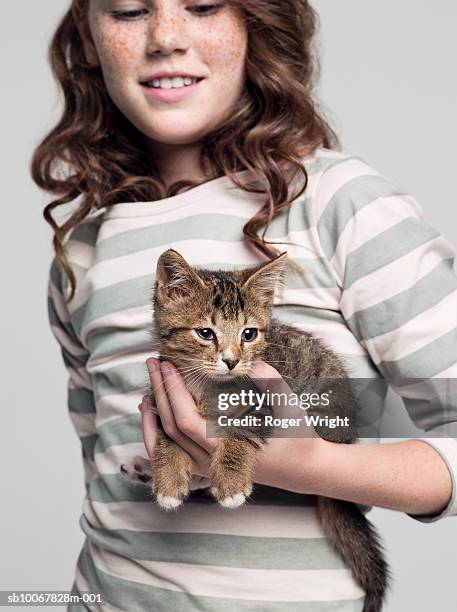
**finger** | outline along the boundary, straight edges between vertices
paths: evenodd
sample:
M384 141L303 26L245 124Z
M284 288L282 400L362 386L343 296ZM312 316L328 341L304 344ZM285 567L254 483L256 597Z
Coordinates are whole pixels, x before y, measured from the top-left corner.
M266 396L272 400L266 402L274 408L274 416L278 418L303 418L303 412L297 404L296 395L278 371L270 365L262 361L254 362L252 370L252 379L259 391L269 394Z
M142 402L139 406L140 411L142 415L142 421L143 437L148 454L152 458L153 450L157 441L159 429L157 418L154 412L148 396L144 396ZM172 439L188 453L193 461L196 465L207 465L209 454L203 449L197 445L178 430L176 434Z
M141 412L142 430L144 443L149 457L152 457L153 450L157 441L158 431L157 417L152 410L152 406L148 398L144 397L139 407Z
M205 460L207 453L205 446L201 447L187 435L185 431L182 431L179 425L176 421L174 412L170 402L160 366L162 366L157 359L151 358L146 362L150 376L150 380L162 426L165 433L193 458L196 462ZM188 393L186 389L184 385L185 392Z
M274 397L274 401L269 403L274 409L274 417L288 420L292 429L280 429L277 425L272 436L287 437L290 435L309 438L319 437L312 424L305 422L307 408L303 407L303 395L309 395L306 389L301 389L299 393L293 391L277 370L265 362L260 361L255 363L253 369L255 378L254 383L265 392L272 394L281 394ZM313 392L314 388L312 384L308 391ZM291 419L297 419L293 425Z
M160 361L155 358L149 358L146 363L148 370L149 377L151 389L153 390L156 403L159 401L166 403L167 399L165 388L164 389L160 368Z
M206 425L206 421L198 412L194 399L186 387L184 380L174 366L167 362L162 362L161 367L163 375L163 380L176 422L181 431L198 445L210 452L214 449L217 443L216 439L207 437Z
M157 359L151 358L146 361L148 369L151 386L159 415L161 420L162 426L166 434L174 439L178 432L178 428L169 402L160 367L160 363Z
M258 361L253 364L251 372L256 385L263 390L273 390L279 392L293 393L281 375L275 368L263 361Z

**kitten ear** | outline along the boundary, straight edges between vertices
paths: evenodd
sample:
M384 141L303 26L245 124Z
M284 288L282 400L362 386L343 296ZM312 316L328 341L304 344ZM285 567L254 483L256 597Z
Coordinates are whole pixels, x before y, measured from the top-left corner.
M271 301L276 287L282 282L287 264L287 253L285 252L273 260L251 270L245 271L249 274L242 284L243 289L252 292L257 296L263 297L266 301Z
M169 249L160 256L157 264L156 275L156 290L159 301L166 301L186 298L196 290L205 286L203 281L195 271L177 251Z

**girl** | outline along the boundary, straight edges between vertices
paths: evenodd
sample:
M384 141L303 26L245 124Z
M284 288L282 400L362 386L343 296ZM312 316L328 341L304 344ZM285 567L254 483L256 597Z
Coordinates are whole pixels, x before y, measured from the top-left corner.
M323 535L315 511L315 494L343 499L368 507L376 505L405 512L426 523L456 514L457 442L443 436L443 420L432 414L429 423L437 437L385 444L338 445L310 438L271 439L256 466L254 492L247 505L231 513L206 500L202 489L215 443L207 438L193 401L174 369L148 358L148 370L163 424L168 434L192 456L194 467L194 492L177 514L166 513L150 502L149 491L122 479L118 466L154 447L158 424L144 396L146 359L155 352L150 340L152 275L161 252L174 247L192 264L207 268L247 267L267 260L283 250L307 272L299 279L288 276L284 292L275 298L275 316L316 333L342 356L353 377L384 377L409 401L405 378L454 377L457 371L456 330L457 283L452 268L454 253L449 243L426 224L417 203L359 159L337 152L337 139L312 100L317 61L312 51L317 18L307 0L235 0L205 4L199 0L75 0L59 25L51 45L51 64L65 96L64 116L36 150L31 170L37 185L59 196L43 212L55 233L49 288L49 318L69 372L69 410L82 444L87 492L80 524L87 537L77 565L74 592L88 590L102 594L102 610L227 610L362 611L365 596ZM60 228L52 217L52 210L75 200L73 212ZM256 364L257 377L279 377L272 367ZM411 401L410 415L420 422Z

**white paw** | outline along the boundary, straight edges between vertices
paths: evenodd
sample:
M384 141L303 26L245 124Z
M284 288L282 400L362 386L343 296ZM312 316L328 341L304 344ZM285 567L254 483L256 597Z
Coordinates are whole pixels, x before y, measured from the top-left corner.
M182 500L174 497L168 496L164 496L159 493L156 497L157 502L163 509L170 510L174 509L178 507L182 504Z
M143 484L149 484L152 480L152 472L150 460L139 456L135 456L130 460L120 466L120 474L126 479L132 482Z
M218 499L220 505L226 508L236 508L244 504L246 497L243 493L239 493L232 496L227 497L223 499ZM217 488L213 487L210 492L217 498L218 498L218 492Z
M246 497L243 493L238 493L233 496L225 498L226 499L220 500L219 499L219 504L224 507L227 508L235 508L239 507L244 504Z

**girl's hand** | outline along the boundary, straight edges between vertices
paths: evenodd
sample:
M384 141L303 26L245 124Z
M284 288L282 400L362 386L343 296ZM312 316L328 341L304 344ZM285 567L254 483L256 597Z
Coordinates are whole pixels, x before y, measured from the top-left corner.
M212 455L218 443L218 438L208 438L206 434L206 421L199 413L194 400L185 386L184 380L172 364L151 358L146 361L157 408L165 433L188 453L193 463L193 474L209 478L209 469ZM312 467L318 440L312 436L295 438L274 437L269 439L263 450L258 455L254 476L254 482L289 490L303 492L303 485L308 490L311 486L311 479L308 487L306 474ZM262 362L257 362L253 369L256 386L262 391L291 393L289 387L274 367ZM157 420L148 397L144 396L139 408L142 416L143 439L148 454L151 458L159 430ZM275 415L282 417L287 415L284 408L275 408Z
M183 378L172 364L153 358L146 360L152 389L164 432L184 450L188 453L192 460L193 466L193 474L209 478L209 469L211 461L211 456L218 443L217 438L207 438L206 433L206 421L199 413L193 398L186 388ZM144 396L142 402L139 406L142 416L142 426L144 443L149 456L152 457L153 450L157 439L158 429L157 418L153 411L148 397Z
M323 446L327 444L317 434L312 426L300 425L297 436L297 429L285 429L275 428L262 451L258 456L253 477L254 482L294 492L314 494L319 480L319 467L322 462L321 458ZM293 393L289 386L276 369L265 362L259 361L253 366L252 375L256 386L260 392L269 392L277 397L291 396ZM278 405L274 405L274 417L280 419L289 419L302 418L305 413L293 403L289 404L282 402Z

